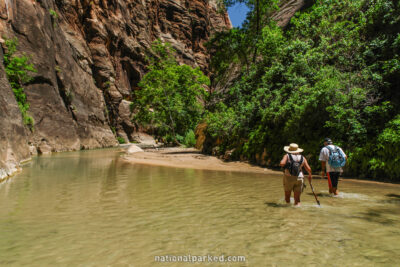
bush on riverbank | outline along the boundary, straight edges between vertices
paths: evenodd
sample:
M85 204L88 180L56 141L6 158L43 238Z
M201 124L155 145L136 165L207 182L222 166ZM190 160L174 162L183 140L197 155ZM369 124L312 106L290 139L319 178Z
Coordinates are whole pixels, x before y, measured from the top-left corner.
M176 61L173 48L168 44L162 44L159 40L153 43L151 54L148 58L150 64L149 71L139 83L140 90L135 91L132 109L136 114L134 120L145 127L150 128L157 137L161 137L166 143L179 143L184 141L185 137L195 128L202 116L204 109L202 102L207 95L204 87L209 85L209 79L203 74L199 68L193 68L187 65L179 65ZM187 139L189 145L191 140Z

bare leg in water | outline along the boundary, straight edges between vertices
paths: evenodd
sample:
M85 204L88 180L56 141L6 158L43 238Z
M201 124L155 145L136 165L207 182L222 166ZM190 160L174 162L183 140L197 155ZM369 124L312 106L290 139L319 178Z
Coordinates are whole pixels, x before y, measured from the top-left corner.
M286 203L290 204L288 203L290 203L291 191L285 191L285 199Z
M294 192L295 207L296 206L300 206L300 198L301 192Z
M332 193L335 195L339 195L339 192L336 187L332 187Z

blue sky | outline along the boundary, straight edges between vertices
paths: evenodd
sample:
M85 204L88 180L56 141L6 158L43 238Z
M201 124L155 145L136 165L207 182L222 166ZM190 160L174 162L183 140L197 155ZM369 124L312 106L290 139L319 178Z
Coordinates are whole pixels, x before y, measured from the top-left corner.
M228 13L231 20L233 26L236 27L240 27L245 19L248 11L249 10L246 5L242 4L237 4L233 6L228 8Z

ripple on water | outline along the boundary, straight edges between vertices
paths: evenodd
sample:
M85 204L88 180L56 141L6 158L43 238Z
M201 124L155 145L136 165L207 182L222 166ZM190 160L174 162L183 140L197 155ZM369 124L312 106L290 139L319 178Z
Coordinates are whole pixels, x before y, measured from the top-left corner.
M0 264L39 266L53 265L68 266L83 265L87 266L114 265L154 266L154 255L208 255L244 255L248 259L244 266L318 266L331 265L333 261L339 266L358 266L387 265L400 262L398 251L400 247L399 232L400 215L396 188L341 181L339 198L328 197L325 181L312 182L322 206L317 205L309 187L301 196L302 204L299 209L285 203L283 197L282 179L281 175L252 174L181 169L127 164L119 160L119 154L109 149L86 152L63 153L52 156L37 158L18 175L0 187Z

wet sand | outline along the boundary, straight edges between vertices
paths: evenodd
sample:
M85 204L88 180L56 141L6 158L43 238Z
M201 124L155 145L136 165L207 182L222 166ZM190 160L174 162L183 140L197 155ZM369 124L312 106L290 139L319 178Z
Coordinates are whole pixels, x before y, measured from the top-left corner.
M258 166L252 165L246 162L241 162L237 161L233 162L226 162L216 157L202 154L199 150L192 148L180 148L174 147L172 148L147 149L143 152L139 152L131 154L127 154L123 156L123 159L131 163L171 167L182 168L188 168L206 170L225 171L258 173L275 174L281 174L281 172L272 170Z
M147 149L143 152L139 152L131 154L126 154L121 158L131 163L180 168L188 168L204 170L224 171L257 173L272 174L282 174L282 172L265 168L245 162L237 161L227 162L217 158L217 157L202 154L199 150L192 148L171 147L173 148L169 148ZM340 177L340 180L350 181L359 183L380 184L388 185L400 188L400 184L390 183L378 181L357 179L345 178ZM317 175L313 175L313 179L327 179Z

